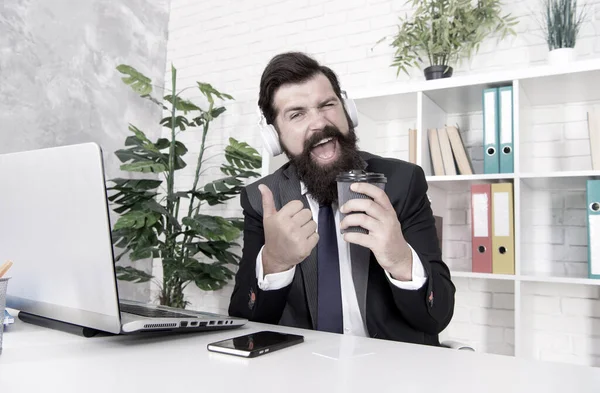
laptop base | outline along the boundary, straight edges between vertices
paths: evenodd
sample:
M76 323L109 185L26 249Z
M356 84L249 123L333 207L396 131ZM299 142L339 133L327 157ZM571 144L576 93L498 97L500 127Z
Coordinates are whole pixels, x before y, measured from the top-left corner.
M55 320L50 318L43 317L25 312L19 311L18 317L21 321L43 327L58 330L88 338L93 337L101 333L106 334L111 334L91 328L79 326L77 325Z

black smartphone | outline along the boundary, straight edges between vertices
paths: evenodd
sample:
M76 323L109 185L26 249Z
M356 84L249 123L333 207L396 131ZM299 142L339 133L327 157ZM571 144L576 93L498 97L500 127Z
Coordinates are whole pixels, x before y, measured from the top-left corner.
M304 342L304 337L300 335L289 334L271 331L262 331L208 344L207 349L210 351L250 358L256 357L265 354L300 343Z

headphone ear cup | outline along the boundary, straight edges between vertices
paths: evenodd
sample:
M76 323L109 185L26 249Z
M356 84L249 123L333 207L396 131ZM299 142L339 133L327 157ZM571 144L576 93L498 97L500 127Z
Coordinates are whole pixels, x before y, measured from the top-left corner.
M349 116L352 122L352 127L355 128L358 126L358 114L354 100L348 98L344 98L344 105Z
M265 147L269 153L273 156L278 156L283 152L280 143L278 134L273 125L268 124L261 127L261 133Z

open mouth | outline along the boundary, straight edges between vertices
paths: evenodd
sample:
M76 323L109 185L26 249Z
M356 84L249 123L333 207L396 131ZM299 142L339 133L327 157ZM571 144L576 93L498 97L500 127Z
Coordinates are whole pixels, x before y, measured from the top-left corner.
M321 140L312 146L311 151L311 155L319 161L322 162L327 162L332 160L336 156L337 146L337 139L333 137L329 137Z

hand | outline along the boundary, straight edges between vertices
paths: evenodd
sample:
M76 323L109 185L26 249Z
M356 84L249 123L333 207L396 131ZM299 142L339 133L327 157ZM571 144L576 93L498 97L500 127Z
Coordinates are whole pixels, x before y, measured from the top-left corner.
M317 225L313 219L310 209L306 209L301 201L297 200L291 201L278 211L276 210L271 190L265 185L260 184L259 189L262 195L263 215L263 224L265 236L265 244L262 255L263 268L264 274L276 273L288 270L302 261L309 255L318 242L319 236L316 231Z
M357 212L353 214L348 214L340 224L341 228L345 229L352 226L359 226L369 231L368 234L350 232L344 233L344 240L370 249L383 269L389 272L394 279L401 281L412 281L412 253L403 236L401 226L396 213L386 193L377 186L367 183L355 183L350 186L352 191L364 194L374 199L351 199L340 207L340 212L345 213Z

